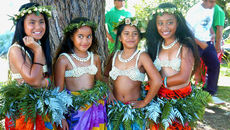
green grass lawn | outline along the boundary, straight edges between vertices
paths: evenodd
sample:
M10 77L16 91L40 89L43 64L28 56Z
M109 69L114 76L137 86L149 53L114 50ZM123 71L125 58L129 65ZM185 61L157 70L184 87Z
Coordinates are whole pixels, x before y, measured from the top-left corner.
M219 86L218 88L217 95L218 97L225 101L230 102L230 86Z
M225 101L230 102L230 85L228 79L230 79L230 63L224 63L226 64L221 64L220 66L220 70L219 81L224 82L225 82L225 84L221 84L218 88L217 95L218 97Z
M230 77L230 63L224 63L226 64L221 64L220 67L220 76L225 76ZM229 84L229 86L230 86L230 85Z

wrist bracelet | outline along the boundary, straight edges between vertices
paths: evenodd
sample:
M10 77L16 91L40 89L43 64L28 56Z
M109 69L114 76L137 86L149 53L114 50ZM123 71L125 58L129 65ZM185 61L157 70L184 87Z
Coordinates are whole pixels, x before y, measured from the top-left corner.
M36 64L39 65L44 66L44 65L40 63L35 62L32 64Z
M167 86L167 77L165 77L164 80L164 84L165 88L169 88Z

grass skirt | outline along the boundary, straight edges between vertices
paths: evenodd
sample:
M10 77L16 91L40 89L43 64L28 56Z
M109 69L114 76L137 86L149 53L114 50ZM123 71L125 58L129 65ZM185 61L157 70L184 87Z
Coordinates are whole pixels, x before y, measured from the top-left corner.
M35 89L27 84L25 83L20 85L15 81L9 81L9 82L1 84L0 93L0 115L1 119L5 118L5 125L6 129L10 129L11 130L15 129L19 130L23 129L24 130L32 130L36 127L36 130L55 129L54 124L61 125L61 120L64 119L64 114L68 112L67 110L68 106L72 105L72 99L66 91L59 92L59 88L49 89L43 88Z
M192 126L193 127L196 126L196 121L202 119L205 111L204 112L206 104L211 101L211 97L210 94L189 84L189 85L183 88L176 90L170 90L166 88L162 87L160 89L158 93L158 97L157 97L151 102L152 106L151 105L145 108L147 109L146 115L149 120L150 118L151 129L155 130L156 129L168 129L175 130L173 129L184 130L190 130ZM161 110L156 113L151 115L151 112L152 113L156 111L153 106L157 107ZM155 115L154 118L150 116Z

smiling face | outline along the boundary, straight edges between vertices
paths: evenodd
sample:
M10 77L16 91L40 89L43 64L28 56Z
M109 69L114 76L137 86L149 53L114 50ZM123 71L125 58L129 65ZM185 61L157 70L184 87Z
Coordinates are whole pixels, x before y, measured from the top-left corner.
M91 28L87 26L82 26L84 27L81 27L75 31L75 32L71 39L72 39L72 40L74 44L74 48L78 51L82 52L86 52L90 47L92 45L92 41L93 37L92 34L92 30Z
M169 13L164 13L162 16L158 15L156 20L157 28L158 32L160 35L164 40L169 39L174 39L176 38L175 34L177 27L177 21L174 15L168 14Z
M33 14L29 14L25 17L24 24L24 29L27 36L31 36L32 37L36 40L40 40L43 36L45 33L46 29L46 25L45 20L43 15L41 14L38 16L32 13Z
M136 27L134 26L126 25L121 33L120 37L119 38L121 42L122 43L124 48L131 48L129 49L133 48L136 48L138 44L140 39L140 35Z

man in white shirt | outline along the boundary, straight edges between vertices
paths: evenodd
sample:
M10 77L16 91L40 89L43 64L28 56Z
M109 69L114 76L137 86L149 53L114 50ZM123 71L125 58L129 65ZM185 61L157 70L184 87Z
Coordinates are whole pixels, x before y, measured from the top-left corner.
M193 6L187 13L186 20L188 25L194 34L196 43L198 46L200 56L204 62L208 69L207 74L207 87L203 89L207 91L213 96L214 103L218 104L222 104L223 102L218 98L214 96L216 94L217 90L217 85L219 74L220 68L220 64L217 55L217 53L213 44L214 40L215 40L215 36L214 32L212 28L213 17L214 11L214 7L216 3L216 0L202 0L202 1Z

